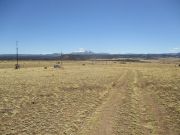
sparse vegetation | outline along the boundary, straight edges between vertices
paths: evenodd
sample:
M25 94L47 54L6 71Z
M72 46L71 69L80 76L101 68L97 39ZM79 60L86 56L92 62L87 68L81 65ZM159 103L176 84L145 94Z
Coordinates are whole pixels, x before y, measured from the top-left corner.
M118 64L112 62L107 64L97 63L92 65L92 61L68 61L64 62L65 69L55 70L52 65L56 62L52 61L20 61L22 68L19 70L15 70L13 66L15 62L11 61L0 61L0 134L44 134L73 135L130 135L128 134L137 135L179 135L180 131L179 127L180 123L180 68L174 67L175 63L163 64L151 61L151 63L122 63Z

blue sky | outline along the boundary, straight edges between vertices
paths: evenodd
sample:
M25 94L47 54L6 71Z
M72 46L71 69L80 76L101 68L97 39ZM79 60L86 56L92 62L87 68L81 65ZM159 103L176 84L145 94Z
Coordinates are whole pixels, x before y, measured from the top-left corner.
M39 54L54 53L62 51L66 53L74 51L83 50L82 48L96 52L123 53L157 53L176 52L180 52L180 0L0 0L0 54L4 54L15 53L15 43L17 39L19 41L20 53L29 54Z

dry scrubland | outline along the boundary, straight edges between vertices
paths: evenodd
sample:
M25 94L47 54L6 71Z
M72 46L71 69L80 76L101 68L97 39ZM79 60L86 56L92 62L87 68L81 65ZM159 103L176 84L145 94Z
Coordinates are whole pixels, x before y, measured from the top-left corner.
M48 69L42 68L45 66L51 66L56 62L50 61L26 61L20 62L24 68L17 70L11 68L15 62L0 61L0 134L5 135L14 135L18 134L22 135L31 134L43 134L52 135L56 134L61 135L180 135L180 68L176 67L172 64L144 63L130 63L126 64L112 63L106 64L100 63L92 65L91 62L64 62L64 69L55 69L48 67ZM81 63L87 63L83 66Z

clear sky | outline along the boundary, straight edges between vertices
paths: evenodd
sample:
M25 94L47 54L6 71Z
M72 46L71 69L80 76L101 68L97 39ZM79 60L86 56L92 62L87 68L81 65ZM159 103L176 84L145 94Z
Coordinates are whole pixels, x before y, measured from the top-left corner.
M0 0L0 54L4 54L15 53L15 43L17 39L19 41L20 53L29 54L37 54L56 53L62 51L65 53L76 51L80 48L83 50L82 48L96 52L123 53L157 53L176 52L180 52L180 0Z

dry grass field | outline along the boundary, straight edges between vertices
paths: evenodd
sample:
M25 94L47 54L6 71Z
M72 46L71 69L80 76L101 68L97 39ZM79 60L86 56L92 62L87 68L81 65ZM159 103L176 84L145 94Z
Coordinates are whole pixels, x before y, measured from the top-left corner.
M15 62L11 61L0 61L0 135L55 135L180 135L180 67L175 67L173 63L165 64L156 62L148 63L129 63L125 64L115 63L110 63L106 64L102 63L91 64L91 62L72 61L64 62L63 67L64 68L58 69L51 68L56 61L20 61L22 68L18 70L13 69ZM44 70L44 66L49 67Z

